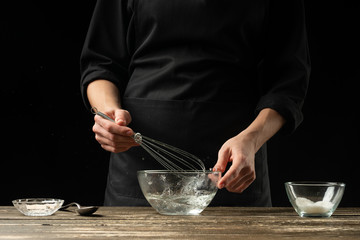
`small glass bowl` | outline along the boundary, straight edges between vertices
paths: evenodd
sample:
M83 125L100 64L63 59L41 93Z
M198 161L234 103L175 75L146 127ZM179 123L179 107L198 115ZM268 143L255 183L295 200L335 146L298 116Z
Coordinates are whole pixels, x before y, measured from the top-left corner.
M26 199L21 199L13 200L12 202L16 209L20 211L22 213L27 216L47 216L51 215L57 211L62 205L64 201L64 200L59 199L45 198L30 198Z
M330 217L338 206L342 198L345 188L345 184L336 182L314 182L298 181L296 182L286 182L285 185L286 192L290 202L294 208L297 213L302 217Z

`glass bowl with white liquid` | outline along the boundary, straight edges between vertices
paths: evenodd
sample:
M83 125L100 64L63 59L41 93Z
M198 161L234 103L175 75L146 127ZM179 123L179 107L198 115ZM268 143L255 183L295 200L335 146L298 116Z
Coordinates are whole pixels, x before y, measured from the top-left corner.
M138 181L145 197L149 203L158 213L166 215L198 215L208 206L216 194L217 192L217 183L221 176L221 172L214 172L209 170L205 171L182 171L160 170L145 170L137 172Z
M28 198L26 199L17 199L12 201L12 202L16 209L20 211L22 213L27 216L48 216L53 214L58 210L59 210L62 205L64 201L64 200L60 199L46 198Z
M286 182L285 187L289 200L292 205L297 213L302 217L330 217L334 212L338 206L341 201L345 188L345 184L338 182L317 182L297 181L295 182Z

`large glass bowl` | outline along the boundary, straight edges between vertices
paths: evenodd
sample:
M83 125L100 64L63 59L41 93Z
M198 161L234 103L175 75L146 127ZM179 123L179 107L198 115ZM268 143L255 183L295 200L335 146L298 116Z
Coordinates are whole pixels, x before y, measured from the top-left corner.
M205 171L180 171L158 170L144 170L142 171L138 171L137 176L142 192L149 203L158 213L166 215L198 215L208 206L216 194L217 192L217 183L221 176L221 172Z
M51 215L57 211L62 205L64 201L64 200L59 199L45 198L29 198L27 199L21 199L13 200L12 202L13 204L16 208L18 210L22 213L27 216L47 216Z
M294 208L297 213L302 217L330 217L338 206L342 198L345 188L345 184L336 182L286 182L285 185L286 191L290 202Z

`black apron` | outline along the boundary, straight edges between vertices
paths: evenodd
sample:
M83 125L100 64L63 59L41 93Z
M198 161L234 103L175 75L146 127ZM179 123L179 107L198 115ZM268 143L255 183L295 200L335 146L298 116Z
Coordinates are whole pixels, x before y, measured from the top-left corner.
M217 161L218 151L225 142L245 129L255 118L255 113L264 108L273 108L286 118L288 132L293 131L303 118L300 109L306 92L309 67L309 62L302 0L283 0L279 1L261 0L232 1L193 0L98 0L81 57L82 81L82 93L85 103L89 106L86 94L87 84L98 79L105 79L114 83L119 89L123 108L129 111L133 120L130 127L144 135L180 148L194 154L203 160L207 168L213 167ZM138 170L163 168L140 147L133 147L127 152L111 155L109 173L105 199L105 205L147 205L139 187L136 175ZM256 180L241 194L229 193L226 189L219 190L212 205L245 206L271 206L266 153L265 145L256 154L255 166L256 170Z
M217 161L218 151L224 142L234 136L247 127L254 117L253 112L254 107L249 104L239 104L181 101L166 101L135 98L123 99L123 107L131 113L133 120L130 126L135 131L152 138L180 148L194 154L204 161L206 168L213 167ZM133 147L129 151L111 155L107 187L105 197L105 205L114 206L148 206L139 186L136 175L138 170L153 169L164 169L161 165L140 147ZM266 154L266 146L263 146L256 155L255 165L256 171L256 180L242 194L230 193L225 189L219 190L211 205L216 206L271 206L270 190Z

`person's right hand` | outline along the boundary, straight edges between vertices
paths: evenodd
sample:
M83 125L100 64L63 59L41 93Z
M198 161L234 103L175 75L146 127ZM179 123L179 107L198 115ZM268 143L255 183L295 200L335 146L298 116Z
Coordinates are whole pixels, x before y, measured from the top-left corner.
M101 117L95 114L94 120L93 131L95 134L95 139L98 141L102 148L108 151L116 153L127 151L129 149L134 146L140 145L136 143L131 136L134 135L133 130L127 126L131 121L131 116L129 112L125 110L121 109L114 109L116 110L107 111L103 113L115 120L115 123Z

